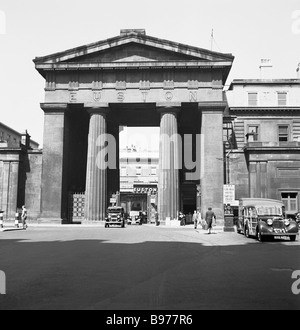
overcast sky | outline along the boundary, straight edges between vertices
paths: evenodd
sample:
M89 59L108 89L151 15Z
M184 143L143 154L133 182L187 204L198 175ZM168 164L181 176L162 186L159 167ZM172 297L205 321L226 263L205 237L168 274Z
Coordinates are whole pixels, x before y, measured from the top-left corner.
M271 58L274 66L274 78L296 78L296 68L300 60L300 0L253 0L249 1L237 0L187 0L183 1L165 0L153 0L149 1L139 0L53 0L49 1L37 0L1 0L0 5L0 121L20 132L27 129L34 140L42 144L43 128L43 113L38 104L44 101L44 80L34 68L32 60L36 57L54 53L119 35L120 29L127 28L145 28L148 35L194 46L209 49L211 44L210 36L213 28L215 41L213 50L232 54L236 57L227 84L233 79L250 78L259 78L259 66L261 58Z

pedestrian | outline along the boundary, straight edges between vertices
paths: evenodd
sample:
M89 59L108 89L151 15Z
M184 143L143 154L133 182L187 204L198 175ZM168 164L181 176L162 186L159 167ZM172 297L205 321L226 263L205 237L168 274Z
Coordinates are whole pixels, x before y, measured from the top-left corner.
M195 210L193 215L194 229L197 229L198 219L198 215L196 210Z
M186 224L186 219L184 214L182 213L184 212L180 212L179 214L180 224L181 226L185 226Z
M27 227L28 227L26 222L27 218L27 209L25 205L23 205L22 208L21 218L22 220L23 229L27 229Z
M202 225L202 220L201 211L199 211L201 210L197 211L197 225Z
M213 220L217 221L216 220L216 216L214 212L213 212L211 207L209 207L207 213L206 211L205 220L207 224L208 235L209 234L211 234L211 232L213 224Z
M159 226L159 218L157 210L155 213L155 220L156 226Z

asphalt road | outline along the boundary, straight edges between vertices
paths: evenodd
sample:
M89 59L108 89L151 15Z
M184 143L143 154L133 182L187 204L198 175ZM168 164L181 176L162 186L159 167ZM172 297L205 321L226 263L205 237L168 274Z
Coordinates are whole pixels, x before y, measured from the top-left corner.
M148 226L129 226L125 229L92 227L68 227L56 228L32 227L25 231L11 231L0 233L0 269L6 273L6 295L0 295L0 310L54 310L78 309L99 310L185 310L230 309L300 309L300 295L294 295L291 289L294 281L291 274L296 270L300 270L300 242L278 241L261 243L238 234L219 232L208 236L204 231L187 228L167 228Z

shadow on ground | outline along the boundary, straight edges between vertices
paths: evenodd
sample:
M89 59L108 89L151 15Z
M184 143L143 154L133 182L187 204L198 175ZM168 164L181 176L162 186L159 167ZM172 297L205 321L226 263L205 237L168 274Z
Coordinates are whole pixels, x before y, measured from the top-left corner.
M21 239L6 239L0 240L0 269L6 273L7 283L7 295L0 295L0 310L40 309L89 309L112 310L180 310L221 309L300 309L300 296L293 295L291 287L294 280L291 278L293 270L300 269L299 256L299 245L285 244L278 242L267 244L252 244L217 246L206 246L200 243L151 241L133 244L114 243L103 240L85 240L38 242Z

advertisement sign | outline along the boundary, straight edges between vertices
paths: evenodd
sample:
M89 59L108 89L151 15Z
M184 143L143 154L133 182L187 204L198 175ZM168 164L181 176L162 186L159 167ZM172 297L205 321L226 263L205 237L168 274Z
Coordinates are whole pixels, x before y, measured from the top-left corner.
M228 204L233 205L235 202L235 185L224 185L224 204Z

